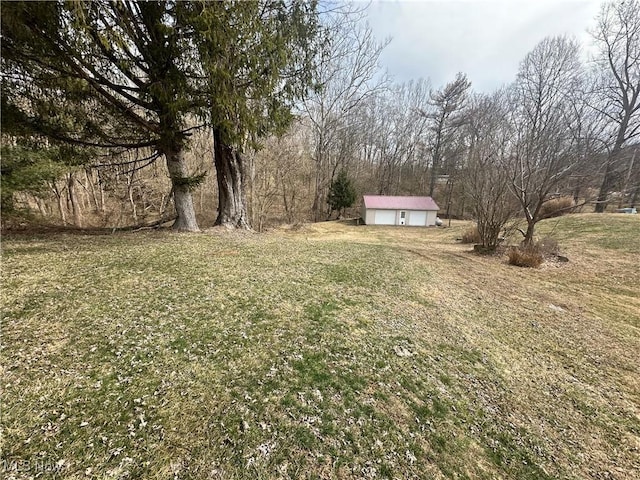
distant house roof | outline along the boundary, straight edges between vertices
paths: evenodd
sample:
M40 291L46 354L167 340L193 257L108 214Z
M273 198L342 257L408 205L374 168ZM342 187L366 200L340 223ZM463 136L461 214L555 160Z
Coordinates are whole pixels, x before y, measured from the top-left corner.
M372 195L364 195L364 204L366 209L388 209L419 210L438 211L439 207L431 197L425 196L394 196Z

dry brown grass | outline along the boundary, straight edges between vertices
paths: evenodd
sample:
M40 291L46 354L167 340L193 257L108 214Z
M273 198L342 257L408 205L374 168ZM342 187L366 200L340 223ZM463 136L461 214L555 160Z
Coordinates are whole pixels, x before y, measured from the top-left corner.
M560 254L560 247L558 242L554 237L547 236L538 241L535 246L545 257L554 257Z
M520 267L535 268L539 267L544 262L544 257L540 248L536 246L531 246L527 247L518 247L510 248L508 251L509 264Z
M640 217L586 214L566 216L539 224L540 236L554 235L570 263L545 263L538 269L513 269L504 258L475 256L453 240L470 227L471 222L456 222L451 229L425 232L376 227L362 236L385 232L384 241L398 249L407 248L430 272L432 281L424 285L423 294L437 311L427 331L423 323L415 335L431 345L444 337L452 344L457 337L467 349L483 352L494 366L492 380L467 378L468 388L462 396L476 392L484 408L500 412L501 417L533 434L547 447L559 469L554 475L559 478L603 478L636 479L640 466L636 460L640 441L640 371L636 353L640 348L637 330L640 326L640 270L636 267L640 249L635 232L640 231Z
M463 233L461 237L462 244L478 244L483 243L478 230L476 226L470 228Z

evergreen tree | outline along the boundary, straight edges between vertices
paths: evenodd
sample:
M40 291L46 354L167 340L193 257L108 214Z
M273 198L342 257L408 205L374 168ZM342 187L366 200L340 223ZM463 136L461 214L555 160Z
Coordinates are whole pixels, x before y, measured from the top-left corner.
M332 181L327 200L331 208L331 212L335 210L344 213L344 209L352 206L356 199L356 193L355 188L351 180L348 176L345 170L341 170L336 178Z
M323 45L322 31L317 14L315 1L270 2L241 1L237 2L212 2L204 7L198 3L192 3L200 23L196 26L204 33L197 38L200 60L207 74L211 101L210 110L218 188L219 210L216 224L244 228L249 227L245 196L245 167L243 155L245 148L258 148L260 138L272 133L281 134L292 121L291 109L294 103L313 83L316 53Z
M11 2L3 5L2 18L3 126L7 115L13 124L57 142L117 150L152 149L149 162L165 158L178 217L173 228L191 231L198 230L191 193L203 176L188 170L185 155L191 130L212 126L216 140L216 164L219 179L238 172L231 182L236 189L231 199L243 201L242 164L231 152L240 152L248 140L285 125L288 119L287 109L293 98L310 84L314 40L319 30L314 2L240 2L120 1L97 0L90 2ZM220 213L226 209L229 198L220 189Z

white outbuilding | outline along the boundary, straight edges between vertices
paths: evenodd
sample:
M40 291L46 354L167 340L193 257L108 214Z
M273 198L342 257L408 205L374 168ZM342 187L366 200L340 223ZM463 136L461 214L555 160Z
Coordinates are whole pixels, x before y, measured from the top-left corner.
M372 195L364 195L364 198L361 215L366 225L387 225L410 226L435 226L439 207L431 197L421 196L394 196Z

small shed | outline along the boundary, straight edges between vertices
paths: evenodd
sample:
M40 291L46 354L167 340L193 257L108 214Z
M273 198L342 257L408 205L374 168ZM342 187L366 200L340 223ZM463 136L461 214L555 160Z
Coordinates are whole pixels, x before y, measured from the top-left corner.
M394 196L372 195L364 195L361 215L366 225L387 225L410 226L435 226L439 207L431 197L425 196Z

